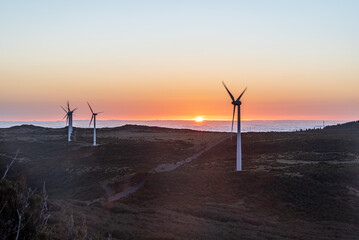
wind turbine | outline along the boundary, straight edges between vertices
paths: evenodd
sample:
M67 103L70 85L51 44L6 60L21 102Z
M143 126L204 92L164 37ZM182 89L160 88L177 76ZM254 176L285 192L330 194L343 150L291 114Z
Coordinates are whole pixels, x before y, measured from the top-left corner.
M72 141L71 140L71 136L73 129L73 113L78 109L76 108L72 110L70 108L69 101L67 101L67 109L63 108L65 107L60 106L65 112L66 113L63 119L67 118L66 119L66 125L68 125L68 142Z
M96 116L101 113L102 113L104 112L100 112L94 113L89 103L87 102L88 105L92 113L92 117L89 125L90 126L92 122L93 119L94 123L94 130L93 141L93 145L96 146Z
M242 161L241 142L241 126L240 109L241 103L240 99L247 89L247 86L236 100L235 100L233 96L223 81L222 82L225 88L230 96L232 100L232 104L234 105L232 120L232 123L231 132L233 132L233 126L235 113L236 105L238 108L238 117L237 121L238 125L237 130L237 158L236 165L237 163L236 170L238 171L242 171Z

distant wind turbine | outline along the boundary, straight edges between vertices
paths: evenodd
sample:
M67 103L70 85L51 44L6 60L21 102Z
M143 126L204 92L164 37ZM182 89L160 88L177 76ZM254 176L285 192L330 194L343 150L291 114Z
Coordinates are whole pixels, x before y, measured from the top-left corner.
M68 125L68 142L72 141L71 140L71 136L73 129L73 113L78 109L76 108L72 110L70 108L69 101L67 101L67 109L63 108L65 107L60 106L65 112L66 113L63 119L67 118L66 119L66 125Z
M90 127L93 119L94 123L94 128L93 141L93 145L96 146L96 116L101 113L102 113L104 112L100 112L94 113L89 103L87 102L88 105L92 113L92 117L89 125Z
M244 90L236 100L235 100L233 96L227 87L224 82L222 82L225 88L230 96L232 100L232 104L234 105L232 120L232 123L231 132L233 132L233 127L235 112L236 106L238 106L238 117L237 121L238 125L237 130L237 164L236 169L237 171L241 171L242 169L242 161L241 142L241 127L240 108L241 103L240 99L247 89L247 86Z

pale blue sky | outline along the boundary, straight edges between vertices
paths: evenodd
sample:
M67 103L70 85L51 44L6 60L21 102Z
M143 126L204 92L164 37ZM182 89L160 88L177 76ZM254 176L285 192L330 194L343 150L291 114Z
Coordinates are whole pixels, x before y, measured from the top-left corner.
M98 51L110 51L114 49L120 52L127 49L134 51L139 47L138 51L151 51L150 47L177 51L184 49L210 48L214 47L213 51L243 51L261 55L265 52L277 51L281 52L310 50L315 47L319 50L332 46L334 52L343 53L345 45L352 47L359 39L359 1L289 1L284 1L8 1L0 3L0 25L2 50L10 54L21 50L39 52L50 50L55 53L62 50L79 52L93 48ZM358 49L349 48L347 53L354 51L358 54Z

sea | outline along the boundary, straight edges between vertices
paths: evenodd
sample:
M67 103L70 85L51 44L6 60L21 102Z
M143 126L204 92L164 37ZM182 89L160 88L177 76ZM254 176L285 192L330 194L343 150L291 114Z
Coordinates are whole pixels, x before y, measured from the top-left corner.
M107 128L123 126L129 124L133 125L152 126L181 129L189 129L203 131L226 132L231 132L231 121L223 121L205 120L202 122L196 122L192 120L117 120L97 120L96 122L97 128ZM321 120L253 120L248 121L244 120L241 123L241 128L242 132L287 132L311 129L319 129L325 126L341 124L347 121L339 121L329 120L325 121ZM66 126L65 121L0 121L0 128L6 128L23 125L30 125L53 128L62 128ZM89 128L89 120L74 120L73 127ZM233 131L237 131L235 121Z

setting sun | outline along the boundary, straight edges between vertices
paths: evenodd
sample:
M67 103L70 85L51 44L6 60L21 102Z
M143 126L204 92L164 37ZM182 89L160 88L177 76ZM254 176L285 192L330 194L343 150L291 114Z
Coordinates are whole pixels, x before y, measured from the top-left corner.
M204 120L205 119L201 116L199 116L195 118L194 121L197 122L203 122Z

